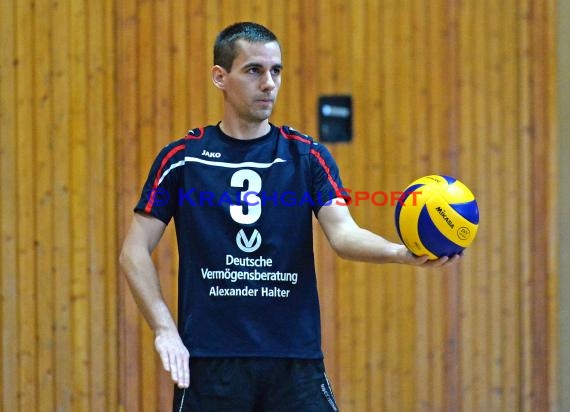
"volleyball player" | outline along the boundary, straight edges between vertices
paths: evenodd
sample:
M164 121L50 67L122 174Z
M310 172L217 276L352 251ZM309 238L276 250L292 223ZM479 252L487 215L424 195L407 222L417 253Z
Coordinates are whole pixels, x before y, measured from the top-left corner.
M218 36L214 46L213 85L223 93L224 111L220 123L189 131L186 136L166 146L158 155L151 168L122 249L121 263L139 307L155 333L155 346L164 366L176 382L173 411L304 411L334 411L338 409L324 369L321 341L320 318L313 251L312 215L316 216L333 249L343 258L379 263L391 262L430 267L448 265L460 257L432 261L412 255L405 247L359 227L351 217L337 166L328 150L310 137L287 126L278 127L269 122L280 87L282 73L281 46L272 31L256 23L238 23L224 29ZM178 326L174 320L161 294L158 276L150 255L173 218L175 224L179 255Z

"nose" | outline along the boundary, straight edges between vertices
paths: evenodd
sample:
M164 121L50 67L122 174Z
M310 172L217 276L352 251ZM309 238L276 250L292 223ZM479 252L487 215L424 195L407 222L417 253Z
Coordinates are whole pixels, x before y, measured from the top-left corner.
M273 78L271 71L267 71L262 78L262 80L261 87L263 91L268 91L273 90L276 86L275 81Z

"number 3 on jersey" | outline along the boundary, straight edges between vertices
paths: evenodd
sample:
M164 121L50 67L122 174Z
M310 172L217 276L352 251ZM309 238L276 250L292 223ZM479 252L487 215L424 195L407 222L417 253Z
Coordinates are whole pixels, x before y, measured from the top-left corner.
M251 224L256 222L259 218L261 214L261 199L257 196L261 191L262 181L260 176L255 171L248 169L242 169L237 171L232 175L230 185L234 188L239 188L243 190L240 193L240 200L245 205L230 205L230 215L235 222L242 224Z

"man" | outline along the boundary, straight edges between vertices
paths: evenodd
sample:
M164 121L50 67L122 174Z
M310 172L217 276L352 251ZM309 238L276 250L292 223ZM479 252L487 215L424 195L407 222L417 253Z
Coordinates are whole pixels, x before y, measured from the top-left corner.
M393 243L358 226L350 215L336 164L327 149L310 138L286 126L279 128L269 122L281 83L281 47L275 35L266 28L255 23L237 23L221 31L215 42L212 82L224 95L224 111L220 124L190 131L186 137L166 146L154 162L123 246L121 263L139 307L155 333L155 348L175 384L174 411L326 411L338 410L324 370L321 348L320 317L312 245L312 214L316 215L333 249L343 258L379 263L390 262L430 267L437 267L455 262L459 256L432 261L412 255L403 245ZM178 328L161 294L158 276L150 256L171 218L175 221L180 260Z

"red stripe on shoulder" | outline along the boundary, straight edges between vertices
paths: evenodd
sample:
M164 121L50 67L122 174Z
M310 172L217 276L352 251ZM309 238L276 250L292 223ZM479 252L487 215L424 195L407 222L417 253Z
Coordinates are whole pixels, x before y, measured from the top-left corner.
M145 207L145 212L150 213L153 205L156 191L161 176L165 166L172 157L177 153L185 148L185 144L181 144L174 147L165 155L157 172L154 180L152 189L147 203Z
M196 139L194 140L201 139L204 135L204 128L199 128L197 129L193 129L189 131L185 137L185 139ZM197 130L198 132L198 134L194 134L194 131Z
M312 155L316 157L319 163L324 170L327 176L329 182L333 188L337 196L342 198L346 198L346 195L344 195L338 186L337 182L335 181L330 172L330 168L319 152L315 149L311 149L310 152Z
M307 144L311 144L311 140L308 139L298 135L297 134L287 133L284 130L282 126L280 129L280 131L283 137L289 140L295 140L300 141Z

